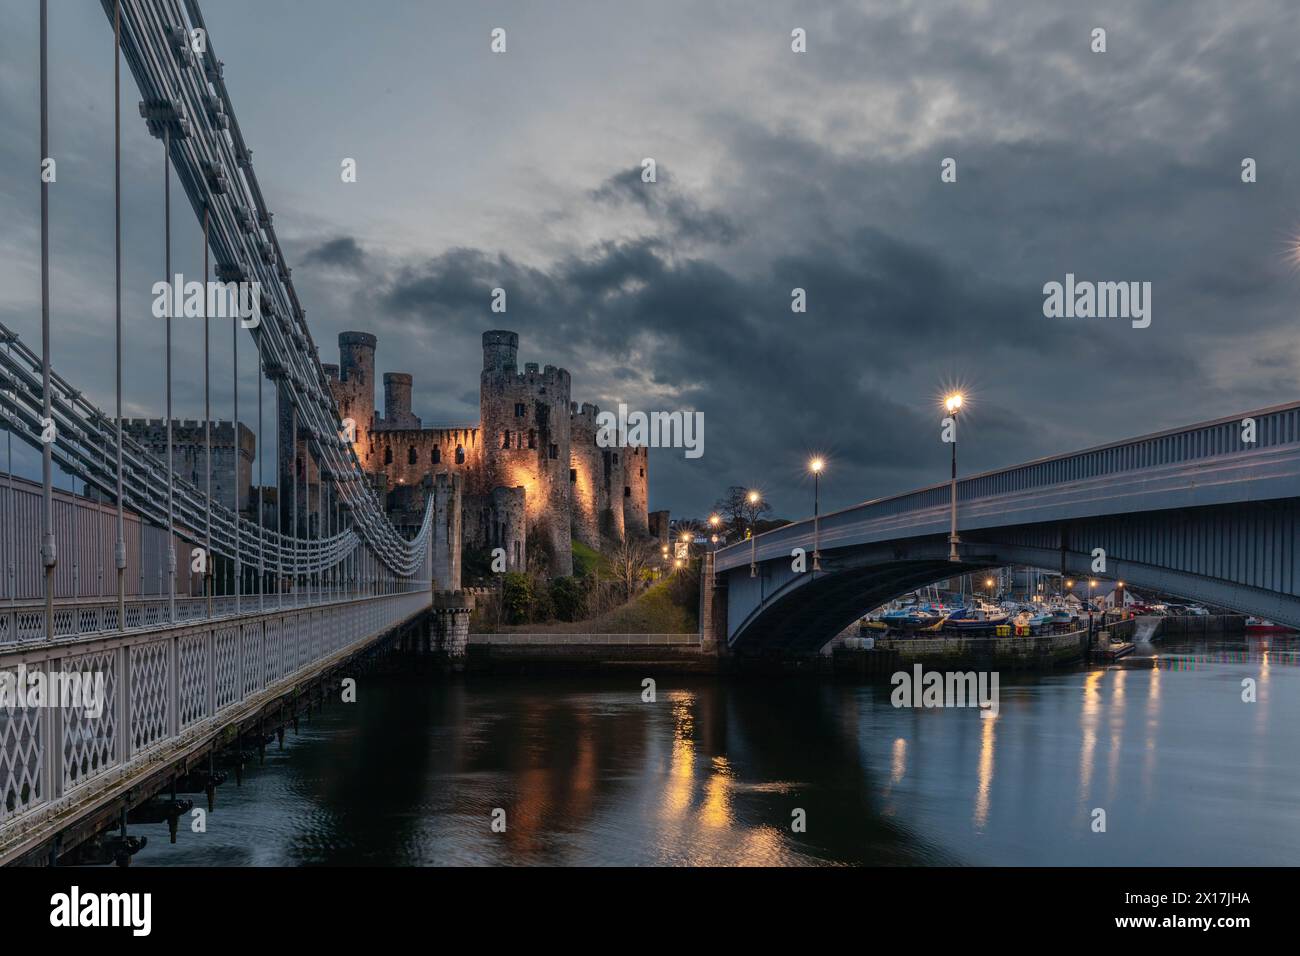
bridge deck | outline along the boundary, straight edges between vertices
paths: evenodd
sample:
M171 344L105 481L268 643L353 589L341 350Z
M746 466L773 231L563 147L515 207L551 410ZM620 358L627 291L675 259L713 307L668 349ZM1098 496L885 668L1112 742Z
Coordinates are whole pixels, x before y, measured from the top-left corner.
M20 675L77 675L102 684L103 700L89 708L83 696L61 707L27 699L26 706L0 707L0 864L19 858L108 801L112 801L179 756L207 746L227 728L306 679L359 650L429 608L429 590L372 597L350 598L328 603L50 641L27 642L0 648L0 675L15 683Z

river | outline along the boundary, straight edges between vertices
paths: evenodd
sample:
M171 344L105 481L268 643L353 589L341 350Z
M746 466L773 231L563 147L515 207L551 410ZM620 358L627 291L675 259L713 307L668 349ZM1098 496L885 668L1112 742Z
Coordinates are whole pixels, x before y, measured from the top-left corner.
M1296 640L1168 639L1112 666L1001 680L999 716L982 720L977 709L895 709L887 685L845 684L806 678L722 679L634 673L595 677L450 677L422 673L400 660L360 676L356 704L332 704L246 772L242 787L224 783L204 833L193 833L184 817L177 845L168 845L166 825L131 827L150 838L134 865L752 864L1103 865L1294 865L1300 858L1300 671ZM656 678L655 701L642 700L642 677ZM1256 681L1256 702L1242 702L1244 677ZM491 826L496 810L504 811L504 833ZM1095 832L1096 809L1105 810L1105 831Z

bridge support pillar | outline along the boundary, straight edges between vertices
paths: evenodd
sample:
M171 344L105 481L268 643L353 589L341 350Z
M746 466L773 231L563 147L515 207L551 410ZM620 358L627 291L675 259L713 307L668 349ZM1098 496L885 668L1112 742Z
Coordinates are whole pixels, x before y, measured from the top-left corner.
M725 654L727 649L727 628L726 607L727 587L725 581L718 578L715 572L715 554L707 551L701 564L700 608L699 612L701 653L719 655Z
M435 649L446 656L453 669L460 670L464 668L467 651L470 616L474 605L472 593L462 590L434 592L432 610L433 640Z

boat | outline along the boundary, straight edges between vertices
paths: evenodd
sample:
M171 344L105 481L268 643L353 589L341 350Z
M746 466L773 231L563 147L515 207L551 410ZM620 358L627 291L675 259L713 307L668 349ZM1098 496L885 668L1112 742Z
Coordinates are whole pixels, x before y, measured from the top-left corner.
M942 619L940 615L928 608L915 605L909 605L885 611L881 614L879 620L888 626L903 627L913 627L932 624L936 621Z
M1295 629L1263 619L1248 617L1245 624L1245 629L1248 634L1292 634L1296 633Z
M999 608L985 605L985 607L962 609L947 617L944 623L945 629L961 631L986 631L1008 623L1010 616Z

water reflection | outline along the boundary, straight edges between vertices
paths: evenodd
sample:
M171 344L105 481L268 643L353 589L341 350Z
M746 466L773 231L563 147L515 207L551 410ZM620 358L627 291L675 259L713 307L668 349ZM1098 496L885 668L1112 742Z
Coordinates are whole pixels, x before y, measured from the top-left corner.
M1002 675L1000 716L982 720L977 709L893 709L888 688L800 679L717 681L659 676L657 702L641 701L641 675L581 680L541 678L448 680L407 670L364 675L358 704L332 706L248 776L244 787L223 786L206 835L183 833L177 846L168 846L165 826L137 828L151 839L138 864L890 864L1292 864L1300 853L1300 771L1294 758L1300 684L1295 649L1241 642L1161 644L1159 657L1132 658L1111 667L1024 678ZM1107 809L1107 833L1091 833L1091 810ZM1243 702L1242 679L1255 679L1259 700ZM807 832L792 831L794 810L806 814ZM506 831L492 832L492 814L505 812Z

